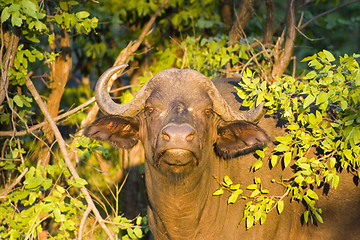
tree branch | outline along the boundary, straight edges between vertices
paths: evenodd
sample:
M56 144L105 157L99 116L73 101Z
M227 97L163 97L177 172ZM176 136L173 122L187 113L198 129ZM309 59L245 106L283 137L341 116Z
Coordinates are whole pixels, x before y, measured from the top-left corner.
M267 10L266 21L265 31L264 38L264 45L270 44L272 43L273 33L273 29L275 10L275 5L273 0L265 0Z
M238 14L236 15L236 19L230 31L229 38L229 45L234 45L238 43L241 38L244 34L244 30L250 18L253 11L254 0L242 0Z
M1 39L0 62L1 69L0 92L0 106L1 106L5 98L8 87L9 82L8 75L9 70L12 68L15 58L20 37L20 28L18 27L14 27L12 31L11 38L9 32L4 33L2 23L1 26ZM4 48L5 47L7 48L5 53L4 56L2 55ZM7 35L7 37L5 36L4 35Z
M338 6L334 8L324 12L316 16L305 23L299 27L299 30L301 30L306 27L311 23L324 16L333 12L349 5L357 2L360 2L360 0L355 0L348 2Z
M84 227L86 222L86 220L91 211L92 210L90 206L88 206L88 207L84 213L83 217L82 217L80 226L78 236L78 240L81 240L83 236Z
M122 50L115 61L114 66L117 65L124 64L128 63L129 60L131 55L136 51L148 33L151 27L160 13L161 11L169 1L170 0L164 0L160 6L153 15L145 26L143 30L138 39L134 42L130 42L126 48ZM81 129L82 129L93 121L94 121L99 110L99 109L96 103L95 103L94 107L90 110L87 116L82 122L80 126L80 131L77 133L81 133ZM111 79L109 82L109 86L112 86L113 81L116 79L114 75L113 80ZM75 138L73 142L77 140Z
M277 76L281 76L284 72L289 64L293 53L295 43L296 33L296 23L295 25L296 17L296 7L295 0L288 0L287 12L286 19L286 40L285 45L282 51L281 46L283 40L283 36L279 38L274 49L274 64L272 72L272 76L275 78Z
M12 189L18 184L27 172L28 170L28 168L26 168L18 177L8 188L1 193L0 194L0 198L4 198L11 190Z
M54 133L59 145L62 154L66 164L75 180L80 178L69 157L68 151L66 147L66 144L55 122L52 118L45 104L42 100L40 96L32 82L29 77L27 78L26 85L36 101L49 124L50 127ZM97 220L101 226L105 231L110 239L114 240L113 234L107 227L104 221L96 207L87 189L83 186L81 189L81 191L85 196L86 201L91 208Z
M22 136L34 131L42 127L48 123L46 122L45 121L38 124L34 125L30 127L26 130L22 131L18 131L14 133L14 131L0 131L0 136ZM86 102L71 110L64 113L53 118L54 121L58 121L72 114L77 112L83 108L84 108L89 105L95 101L95 97L93 97Z
M133 42L130 42L126 48L122 50L122 51L118 56L114 64L114 65L127 64L130 58L131 54L132 54L137 50L144 39L148 34L150 30L156 19L162 10L169 1L170 0L164 0L158 9L157 9L148 22L145 26L142 32L137 40Z

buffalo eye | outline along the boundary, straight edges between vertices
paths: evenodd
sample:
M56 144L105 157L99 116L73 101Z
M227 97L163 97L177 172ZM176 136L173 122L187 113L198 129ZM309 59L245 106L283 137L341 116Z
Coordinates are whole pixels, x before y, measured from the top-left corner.
M150 114L154 112L154 107L150 106L146 106L145 108L145 112L148 114Z
M212 109L208 108L204 110L205 115L208 117L210 117L212 115L213 111Z

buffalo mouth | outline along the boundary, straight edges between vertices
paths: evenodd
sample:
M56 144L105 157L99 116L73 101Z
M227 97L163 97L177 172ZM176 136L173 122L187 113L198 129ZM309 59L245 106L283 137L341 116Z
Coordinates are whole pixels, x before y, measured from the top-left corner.
M155 164L159 167L165 170L169 170L175 172L181 172L189 170L198 165L198 161L195 153L189 150L183 149L165 149L167 150L160 151L155 158Z

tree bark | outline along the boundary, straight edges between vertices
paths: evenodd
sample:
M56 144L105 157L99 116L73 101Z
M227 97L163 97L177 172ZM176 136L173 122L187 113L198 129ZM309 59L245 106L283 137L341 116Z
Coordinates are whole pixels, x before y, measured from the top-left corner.
M72 66L72 59L70 49L70 38L69 34L65 30L61 30L60 53L58 57L56 57L55 61L51 63L50 70L50 84L49 82L50 90L50 94L46 105L49 112L52 118L56 117L58 114L61 99L65 89L65 86L68 80L70 71ZM39 156L40 162L39 164L46 166L48 163L50 156L48 153L48 149L42 149ZM44 133L47 140L51 143L54 139L54 134L47 124L44 128ZM55 51L55 44L50 47Z
M284 73L290 62L293 52L295 43L296 33L296 0L288 0L287 12L286 19L286 39L284 49L280 49L283 41L283 36L280 37L277 42L274 49L274 63L272 73L272 77L275 79L276 76L280 76Z
M10 35L10 31L3 32L3 27L1 30L1 34L2 34L1 38L2 42L1 47L1 71L0 92L0 106L1 106L5 98L9 83L8 75L8 71L12 68L15 58L20 37L21 29L18 27L13 27L13 28ZM6 52L5 53L3 57L2 55L4 46L6 48Z
M223 6L221 11L221 15L223 20L225 30L227 31L229 30L232 23L233 15L232 7L233 5L233 0L223 0Z
M273 0L265 0L267 10L266 21L264 37L264 44L265 46L271 44L272 44L273 30L274 19L275 11L275 5Z
M234 45L238 43L240 39L244 36L244 30L248 22L249 21L253 11L254 0L242 0L241 3L239 11L236 16L236 19L230 31L229 38L229 43L230 45Z

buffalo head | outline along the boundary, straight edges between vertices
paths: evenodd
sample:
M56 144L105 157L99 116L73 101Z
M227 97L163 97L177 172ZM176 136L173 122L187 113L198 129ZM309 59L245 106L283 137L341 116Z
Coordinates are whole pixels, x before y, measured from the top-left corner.
M100 78L96 87L96 99L100 108L107 116L97 120L85 130L85 135L101 140L106 141L119 148L132 148L140 139L145 149L146 160L153 168L165 175L177 174L186 175L198 168L204 170L209 155L215 151L219 157L227 159L247 153L264 146L268 140L266 133L252 122L262 114L262 106L252 109L247 112L242 112L231 107L212 82L205 76L193 70L185 69L169 69L156 74L137 94L131 102L121 105L113 102L107 90L107 84L112 75L125 67L121 65L110 68Z

